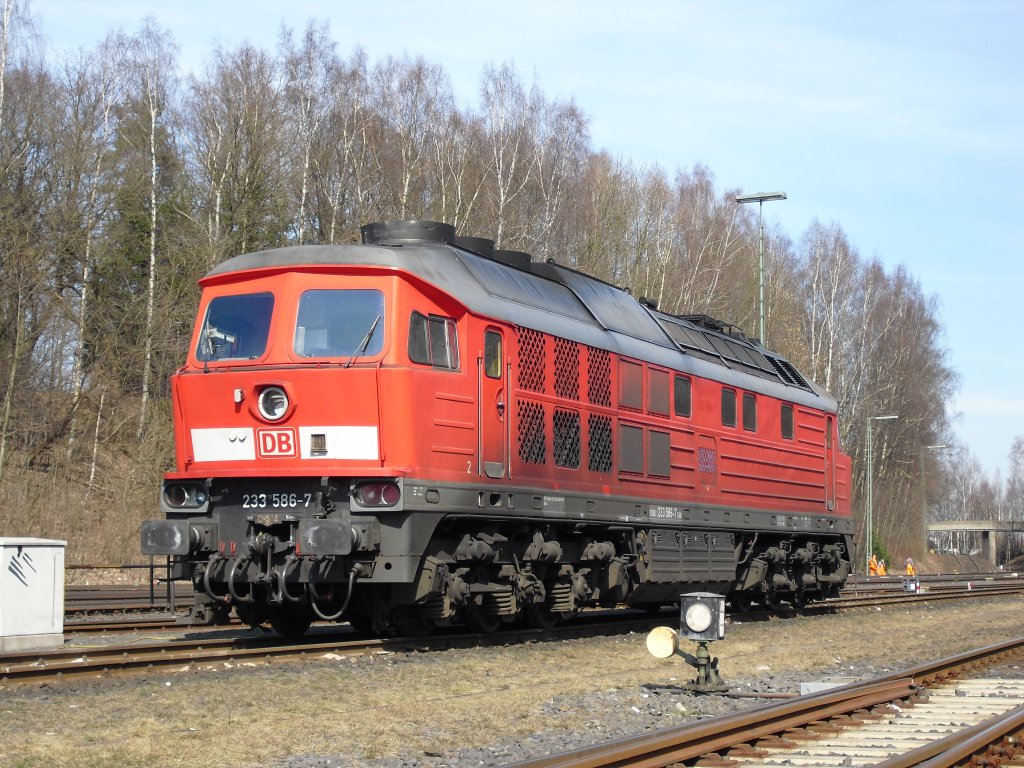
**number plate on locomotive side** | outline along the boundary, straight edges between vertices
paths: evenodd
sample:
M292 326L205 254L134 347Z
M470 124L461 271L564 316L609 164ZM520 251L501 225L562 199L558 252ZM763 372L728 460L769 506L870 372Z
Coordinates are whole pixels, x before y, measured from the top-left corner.
M240 493L242 509L252 509L256 510L269 509L304 509L313 506L315 495L311 492L271 492L249 491Z

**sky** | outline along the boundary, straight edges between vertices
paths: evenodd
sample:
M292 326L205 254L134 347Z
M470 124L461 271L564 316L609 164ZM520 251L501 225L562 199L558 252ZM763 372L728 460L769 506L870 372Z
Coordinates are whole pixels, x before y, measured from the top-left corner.
M764 204L765 227L778 227L796 244L813 220L839 224L863 259L878 258L891 270L902 264L939 303L951 366L961 375L958 395L948 406L957 434L988 472L1006 475L1011 441L1024 433L1024 359L1017 308L1024 305L1024 39L1024 3L1013 0L776 0L765 4L732 0L505 0L376 0L291 0L287 3L226 0L27 0L40 32L54 56L94 46L112 29L136 32L149 14L177 40L183 69L201 71L216 43L229 49L245 41L273 51L282 22L300 33L309 20L326 21L342 56L361 46L373 62L385 56L420 56L445 68L463 105L476 105L483 68L511 61L525 82L537 82L547 99L573 100L590 119L592 145L613 155L673 172L703 163L713 172L720 190L785 191L787 200Z

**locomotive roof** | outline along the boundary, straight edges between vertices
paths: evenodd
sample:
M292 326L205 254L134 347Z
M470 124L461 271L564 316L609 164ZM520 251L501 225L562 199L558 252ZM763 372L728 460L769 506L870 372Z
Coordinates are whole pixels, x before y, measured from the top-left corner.
M530 262L527 269L510 266L494 257L488 258L445 242L409 243L294 246L245 254L223 261L208 274L203 283L241 271L326 266L370 266L412 273L461 302L472 312L608 350L633 358L834 413L838 404L826 391L803 377L789 361L742 336L728 333L726 326L708 318L675 316L655 310L618 287L553 262Z

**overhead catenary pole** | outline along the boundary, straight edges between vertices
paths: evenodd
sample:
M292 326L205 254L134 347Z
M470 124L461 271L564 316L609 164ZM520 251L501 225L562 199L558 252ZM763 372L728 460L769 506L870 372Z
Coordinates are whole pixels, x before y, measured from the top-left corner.
M742 204L757 202L759 207L759 237L758 241L759 251L759 338L762 345L764 345L766 332L765 325L765 286L764 263L763 220L763 201L786 200L786 194L782 192L774 192L770 193L760 193L745 195L740 195L735 198L737 203Z

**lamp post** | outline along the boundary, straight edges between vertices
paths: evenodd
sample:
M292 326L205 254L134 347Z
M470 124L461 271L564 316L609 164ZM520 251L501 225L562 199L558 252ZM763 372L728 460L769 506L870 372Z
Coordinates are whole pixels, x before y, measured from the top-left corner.
M783 192L773 192L771 193L759 193L736 196L735 201L740 204L757 202L759 207L759 300L760 340L761 344L765 345L765 287L764 264L763 221L763 201L785 200L787 195Z
M865 556L865 575L869 574L869 566L871 551L873 520L873 442L872 421L877 420L894 420L900 418L896 415L868 416L866 424L866 442L867 464L866 487L866 513Z
M931 445L923 446L921 452L920 488L921 498L921 518L920 523L923 549L922 551L925 555L929 552L928 543L927 514L928 507L927 490L927 482L925 462L925 458L929 451L936 452L942 451L948 448L949 444L935 444Z

